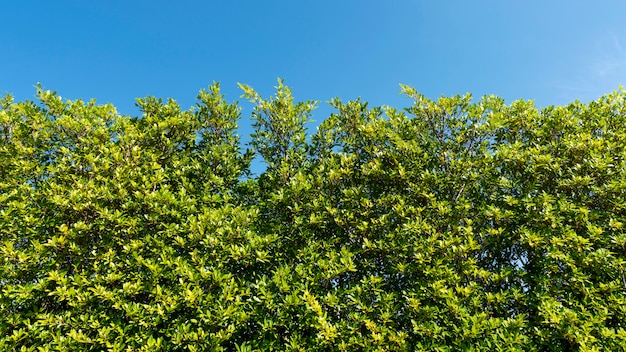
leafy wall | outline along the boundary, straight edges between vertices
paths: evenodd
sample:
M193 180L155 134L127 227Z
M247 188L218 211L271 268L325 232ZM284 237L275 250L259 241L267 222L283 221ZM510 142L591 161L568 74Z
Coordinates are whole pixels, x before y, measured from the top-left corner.
M474 102L469 95L429 99L407 86L402 86L409 108L373 107L362 101L331 101L335 111L311 134L305 128L316 102L296 102L281 80L273 97L263 98L250 87L242 85L244 96L254 104L251 150L242 150L236 133L241 111L236 103L226 102L216 83L199 93L196 107L183 111L174 100L138 99L141 117L120 116L112 105L63 100L54 93L37 88L37 102L15 102L7 95L0 104L0 350L187 350L192 351L315 350L504 350L508 351L619 350L626 349L626 90L617 91L588 104L579 103L539 109L527 100L507 104L493 95ZM268 170L254 178L249 168L255 154L263 157Z

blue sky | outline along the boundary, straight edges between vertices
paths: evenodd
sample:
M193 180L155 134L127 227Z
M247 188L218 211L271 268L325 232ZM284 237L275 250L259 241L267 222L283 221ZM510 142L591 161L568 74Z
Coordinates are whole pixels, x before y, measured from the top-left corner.
M410 101L398 94L400 83L408 84L432 98L469 92L477 98L485 94L496 94L510 102L520 98L536 100L537 105L564 104L576 99L590 101L626 83L626 1L499 0L447 1L389 0L244 1L78 0L41 1L21 0L4 2L0 24L0 91L12 93L18 100L32 99L37 82L69 99L82 98L114 103L122 114L137 114L133 99L149 95L174 98L185 108L194 104L198 90L218 80L228 100L241 100L237 82L249 84L266 97L272 93L278 77L284 78L298 100L318 100L322 103L313 118L319 122L332 110L324 103L336 95L344 101L359 97L373 105L409 106ZM242 137L249 133L249 104L243 102Z

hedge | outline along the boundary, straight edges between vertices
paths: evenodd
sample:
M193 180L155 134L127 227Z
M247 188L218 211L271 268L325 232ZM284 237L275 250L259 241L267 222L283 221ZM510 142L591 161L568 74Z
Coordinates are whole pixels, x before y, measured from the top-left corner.
M199 93L195 107L183 110L173 99L139 98L140 117L123 116L110 104L64 99L38 85L36 101L15 102L9 94L0 101L0 350L221 351L391 351L395 350L560 351L626 350L626 90L621 89L592 102L537 108L532 101L521 100L508 104L494 95L475 100L469 95L429 99L408 86L401 86L409 107L370 107L366 102L331 100L334 111L312 132L306 130L317 101L295 101L291 89L280 80L274 96L265 99L250 86L242 85L243 97L252 102L253 133L249 144L243 147L236 132L243 113L237 101L227 102L217 82ZM259 176L251 172L254 156L261 157L266 168Z

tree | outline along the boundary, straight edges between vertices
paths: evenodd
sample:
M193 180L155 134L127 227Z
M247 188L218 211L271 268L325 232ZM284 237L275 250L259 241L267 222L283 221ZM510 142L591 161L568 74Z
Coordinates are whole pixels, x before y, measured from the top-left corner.
M297 102L281 80L274 96L265 99L249 86L241 85L245 97L254 104L251 150L242 151L236 132L242 110L222 96L217 83L199 93L196 107L183 111L175 101L149 97L137 100L141 117L120 116L112 105L62 99L38 86L38 102L15 102L7 95L0 103L0 239L0 350L301 350L618 350L626 348L626 207L626 91L620 90L593 102L538 108L528 101L506 102L491 95L474 102L470 95L429 99L407 85L400 88L412 103L407 108L371 107L362 100L329 102L335 111L310 135L305 128L316 102ZM255 153L261 156L268 168L257 178L249 172Z

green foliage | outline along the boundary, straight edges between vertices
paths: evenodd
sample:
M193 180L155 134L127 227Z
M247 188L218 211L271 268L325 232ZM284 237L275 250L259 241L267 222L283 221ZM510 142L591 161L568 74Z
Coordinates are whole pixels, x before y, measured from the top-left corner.
M236 103L227 103L216 83L198 94L196 107L183 111L175 101L150 97L136 100L142 116L120 116L113 106L66 99L37 87L37 101L15 102L8 94L0 103L0 350L145 350L234 351L285 350L303 351L472 350L505 351L624 350L626 341L626 90L617 91L588 104L579 103L539 109L530 101L516 101L509 105L493 95L474 102L470 95L429 99L406 85L400 88L412 103L408 108L370 107L362 100L329 102L335 110L311 135L305 130L316 102L296 102L290 89L279 80L275 96L265 99L249 86L241 85L245 97L254 104L251 150L243 151L236 133L242 112ZM256 152L268 167L259 177L251 177L250 165Z

